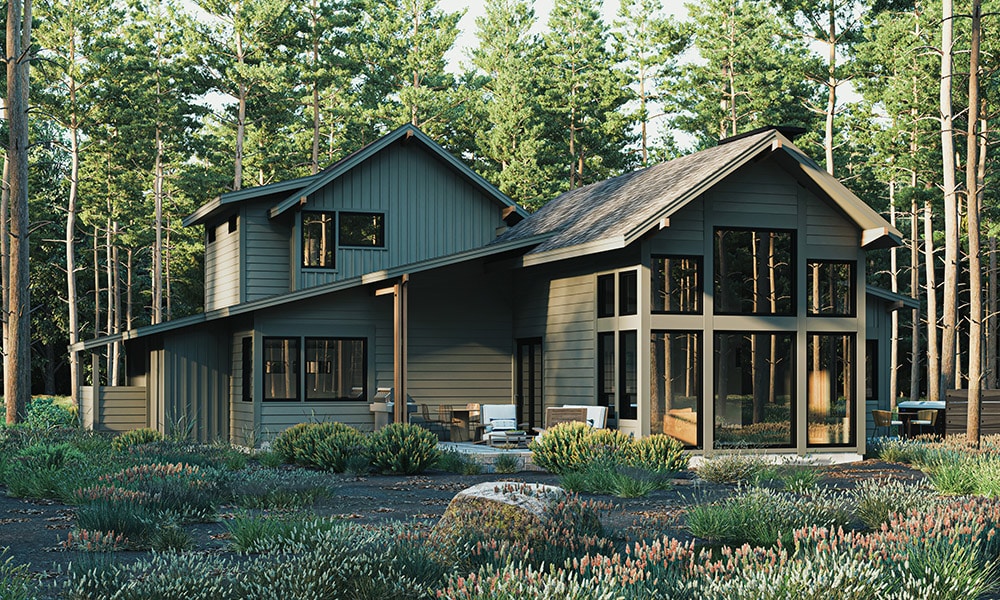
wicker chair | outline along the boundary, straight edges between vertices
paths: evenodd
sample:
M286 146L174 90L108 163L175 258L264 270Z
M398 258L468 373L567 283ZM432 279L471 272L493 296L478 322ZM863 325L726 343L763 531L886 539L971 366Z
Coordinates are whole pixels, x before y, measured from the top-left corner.
M923 427L929 427L933 430L935 426L938 415L938 410L934 409L918 410L917 413L916 418L909 420L910 433L912 434L914 425L919 428L918 434L923 433Z
M903 422L899 420L893 420L891 412L886 410L873 410L872 413L874 424L869 440L873 440L877 431L880 427L884 427L886 430L886 436L891 435L891 426L902 427Z

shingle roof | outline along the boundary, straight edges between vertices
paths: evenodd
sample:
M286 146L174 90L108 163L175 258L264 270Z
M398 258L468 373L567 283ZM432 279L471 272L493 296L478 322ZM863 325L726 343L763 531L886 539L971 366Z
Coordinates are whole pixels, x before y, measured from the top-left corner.
M538 211L497 238L493 243L502 243L528 236L551 234L549 239L532 250L529 255L554 254L588 246L595 252L627 245L656 225L657 221L672 214L758 155L783 149L795 159L803 172L825 191L863 229L886 228L886 235L898 234L888 223L824 171L776 130L772 129L731 140L711 148L564 193L547 203Z

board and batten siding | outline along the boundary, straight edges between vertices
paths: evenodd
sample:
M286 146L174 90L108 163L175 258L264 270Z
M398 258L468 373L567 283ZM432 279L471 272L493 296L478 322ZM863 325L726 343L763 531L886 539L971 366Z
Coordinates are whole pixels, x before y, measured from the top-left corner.
M293 260L301 262L300 256L290 257L291 239L291 225L287 219L277 222L269 219L267 212L272 205L270 202L254 202L243 208L244 221L246 225L243 229L244 260L241 266L244 283L244 303L289 292L291 288L290 266Z
M501 208L498 204L419 145L397 143L365 161L312 195L302 210L374 212L384 214L385 248L338 248L335 270L301 268L301 214L296 215L295 254L294 263L297 269L296 290L359 276L368 273L481 247L496 237L496 229L502 225Z
M214 230L215 240L210 243L206 234L204 265L204 277L205 285L204 294L205 310L208 311L240 303L240 231L242 223L237 222L237 231L229 232L228 220L220 224L206 226L206 231L210 228Z
M201 442L210 442L229 439L229 405L230 335L225 331L206 327L199 329L189 328L163 337L161 346L152 350L150 354L151 381L156 383L149 389L151 426L165 433L188 432L191 439Z
M232 337L232 363L230 373L230 392L229 397L231 442L242 445L255 445L256 441L254 421L254 402L243 402L243 339L248 338L253 339L253 330L236 331Z

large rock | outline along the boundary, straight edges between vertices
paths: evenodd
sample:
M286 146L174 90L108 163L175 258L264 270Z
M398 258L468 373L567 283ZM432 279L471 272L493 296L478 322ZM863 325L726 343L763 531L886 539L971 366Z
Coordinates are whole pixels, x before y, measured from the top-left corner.
M545 533L567 528L582 535L599 534L602 528L594 512L568 496L562 488L547 485L504 482L484 482L461 491L453 498L436 528L439 533L456 541L492 540L533 543L544 540Z

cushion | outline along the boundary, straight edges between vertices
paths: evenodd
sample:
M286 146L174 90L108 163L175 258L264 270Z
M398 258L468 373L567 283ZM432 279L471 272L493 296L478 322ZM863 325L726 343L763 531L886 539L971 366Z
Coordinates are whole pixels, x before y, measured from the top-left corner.
M517 423L515 419L493 419L490 424L493 430L512 430L517 428Z

